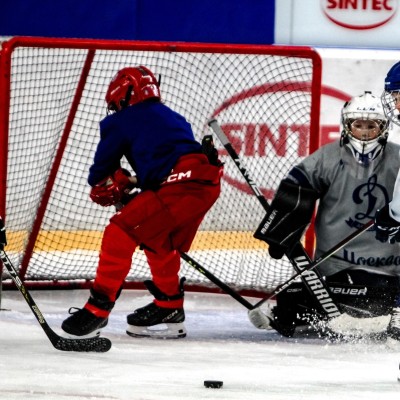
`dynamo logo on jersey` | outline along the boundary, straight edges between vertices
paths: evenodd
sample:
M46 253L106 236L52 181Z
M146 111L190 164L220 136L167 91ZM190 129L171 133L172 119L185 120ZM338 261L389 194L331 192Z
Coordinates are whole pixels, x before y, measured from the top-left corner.
M378 183L377 174L372 174L365 183L356 187L353 192L352 199L357 206L357 209L362 209L366 211L357 212L354 216L354 220L351 216L346 222L351 228L359 229L367 222L375 217L375 214L383 199L383 204L389 203L389 196L386 188L382 185Z

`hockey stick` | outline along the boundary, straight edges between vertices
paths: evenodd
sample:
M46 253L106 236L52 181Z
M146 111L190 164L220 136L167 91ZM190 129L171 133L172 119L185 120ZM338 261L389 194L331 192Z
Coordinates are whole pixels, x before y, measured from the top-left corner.
M280 285L268 296L264 298L254 305L253 308L254 309L260 306L271 298L279 294L289 286L299 277L304 277L308 282L308 273L331 257L333 255L349 243L358 237L374 225L374 221L370 219L370 221L362 226L362 227L345 238L322 255L306 265L304 267L301 271L299 271L285 282ZM312 276L311 278L312 282L314 279ZM314 286L317 283L313 282Z
M234 290L223 282L210 272L201 265L186 253L181 252L180 254L182 259L186 261L189 265L195 269L207 278L227 294L232 297L244 306L249 310L253 309L253 305L245 299L239 294Z
M227 294L234 298L251 312L257 311L261 305L273 297L274 297L289 287L298 277L305 276L307 280L307 274L319 265L328 259L334 254L353 240L369 229L374 223L373 219L367 223L337 244L312 262L307 265L303 270L298 272L283 283L276 287L274 291L254 305L253 305L245 299L242 296L216 277L186 253L180 253L183 260L184 260L191 266L206 277ZM263 314L259 317L254 314L249 315L259 319L259 324L255 325L259 327L263 326L263 322L268 323L268 318ZM253 323L256 322L252 320Z
M180 254L182 259L207 278L224 292L232 297L249 310L249 317L255 326L262 327L265 325L269 324L268 317L259 310L259 308L262 304L286 289L301 276L305 276L307 280L307 274L334 254L346 245L359 236L373 225L373 221L372 220L355 232L348 236L340 242L312 262L309 263L303 270L298 272L286 281L280 285L270 294L254 305L253 305L245 299L238 293L219 279L186 253L181 252ZM260 196L260 201L264 202L267 208L269 206L262 194L258 190L257 186L253 183L255 190ZM313 280L313 276L311 274L311 280Z
M341 315L341 313L331 296L328 288L326 284L314 270L308 268L313 263L301 243L299 241L294 247L290 254L286 254L293 267L301 278L306 287L317 303L322 311L326 314L328 318L333 318ZM268 211L269 204L256 184L250 177L248 172L242 163L236 151L218 123L216 119L211 119L208 124L217 136L238 168L240 172L265 210ZM307 275L300 272L307 269ZM330 257L334 253L330 253L324 260ZM255 309L259 307L260 303L253 308ZM323 261L321 260L318 265ZM317 265L314 265L314 269Z
M52 344L57 350L65 351L88 352L106 352L110 349L112 344L108 338L97 337L82 339L74 339L61 337L52 330L46 321L43 315L25 286L19 277L17 272L6 253L2 248L6 244L5 237L5 227L2 219L0 216L0 239L5 239L0 241L0 259L10 275L15 284L23 296L34 315Z

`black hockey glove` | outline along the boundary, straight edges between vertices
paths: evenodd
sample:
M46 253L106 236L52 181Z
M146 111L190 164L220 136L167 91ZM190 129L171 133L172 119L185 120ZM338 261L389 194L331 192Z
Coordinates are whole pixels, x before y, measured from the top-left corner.
M7 244L6 237L6 232L4 224L2 217L0 217L0 250L4 250L4 248Z
M376 231L375 235L376 239L383 243L388 242L392 244L396 242L400 242L400 223L391 217L389 213L389 205L386 205L381 209L376 212L375 219L375 225Z
M307 226L310 222L314 211L315 203L319 196L315 190L303 187L288 180L283 180L280 185L272 202L263 220L254 234L255 238L265 241L269 246L268 252L272 258L279 259L285 254L289 253L293 247L301 238Z

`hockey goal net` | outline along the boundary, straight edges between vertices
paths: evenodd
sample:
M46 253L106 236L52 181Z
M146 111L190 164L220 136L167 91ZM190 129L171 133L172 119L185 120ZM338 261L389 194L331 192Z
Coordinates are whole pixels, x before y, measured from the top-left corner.
M48 285L84 285L94 278L102 232L114 210L100 207L89 200L87 177L99 137L98 124L106 115L104 96L110 80L118 70L126 66L145 65L160 76L163 101L190 121L199 142L203 135L212 133L206 122L211 118L216 118L240 155L247 169L268 200L290 168L318 146L319 130L319 107L321 83L321 60L312 49L295 47L105 41L31 38L13 38L3 44L1 54L0 109L0 180L0 213L5 216L9 242L6 250L22 277L27 283L44 282ZM226 166L221 196L202 224L189 254L222 281L237 289L267 292L294 274L287 259L275 261L269 257L266 245L251 236L264 215L264 210L219 142L214 138ZM139 282L149 278L149 270L142 252L136 251L126 283ZM187 277L187 286L213 289L205 277L182 261L181 275ZM4 271L3 278L7 286L9 278Z

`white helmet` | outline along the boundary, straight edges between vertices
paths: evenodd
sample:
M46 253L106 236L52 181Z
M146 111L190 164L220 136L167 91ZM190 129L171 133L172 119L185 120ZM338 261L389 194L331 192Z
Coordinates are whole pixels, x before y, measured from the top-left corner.
M358 163L366 166L381 154L387 142L389 122L384 112L380 97L374 95L367 91L362 95L356 96L344 104L341 114L342 133L341 136L341 144L349 147Z

